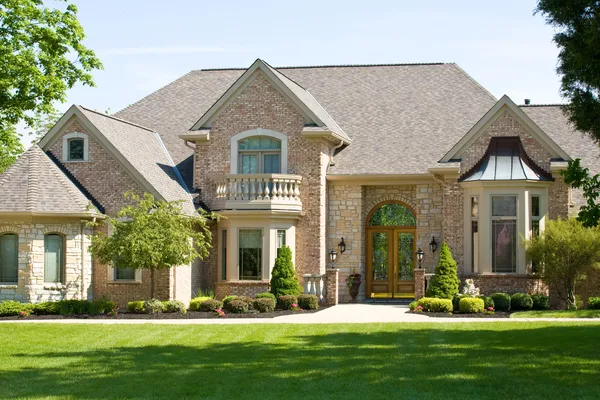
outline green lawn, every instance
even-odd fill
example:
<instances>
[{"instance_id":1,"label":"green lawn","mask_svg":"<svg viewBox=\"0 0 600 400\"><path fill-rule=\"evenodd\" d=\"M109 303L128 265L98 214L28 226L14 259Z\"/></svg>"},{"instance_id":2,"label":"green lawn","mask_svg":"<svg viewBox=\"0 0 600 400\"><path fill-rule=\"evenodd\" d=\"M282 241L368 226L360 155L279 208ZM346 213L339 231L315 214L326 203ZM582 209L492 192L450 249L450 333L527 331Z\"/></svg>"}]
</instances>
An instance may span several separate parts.
<instances>
[{"instance_id":1,"label":"green lawn","mask_svg":"<svg viewBox=\"0 0 600 400\"><path fill-rule=\"evenodd\" d=\"M95 399L113 398L281 399L469 399L600 398L600 323L491 322L455 324L428 323L412 324L278 325L69 325L47 324L0 324L0 399L26 398Z\"/></svg>"},{"instance_id":2,"label":"green lawn","mask_svg":"<svg viewBox=\"0 0 600 400\"><path fill-rule=\"evenodd\" d=\"M536 311L526 311L516 312L511 314L511 318L600 318L600 310L580 309L582 310L558 310Z\"/></svg>"}]
</instances>

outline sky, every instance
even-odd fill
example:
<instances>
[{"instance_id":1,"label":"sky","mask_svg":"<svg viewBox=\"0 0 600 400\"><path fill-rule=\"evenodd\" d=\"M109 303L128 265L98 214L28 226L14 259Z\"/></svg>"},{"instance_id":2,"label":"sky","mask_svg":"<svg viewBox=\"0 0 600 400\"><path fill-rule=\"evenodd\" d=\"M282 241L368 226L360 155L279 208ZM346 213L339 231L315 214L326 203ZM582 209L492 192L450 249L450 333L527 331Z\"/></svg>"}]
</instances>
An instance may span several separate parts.
<instances>
[{"instance_id":1,"label":"sky","mask_svg":"<svg viewBox=\"0 0 600 400\"><path fill-rule=\"evenodd\" d=\"M116 112L194 69L248 67L258 57L275 66L448 62L455 62L499 99L505 93L519 105L528 97L535 104L564 102L559 93L560 80L556 73L558 50L552 41L554 29L546 24L542 15L533 15L536 0L505 0L501 2L482 1L412 0L316 0L243 1L161 0L69 0L78 6L78 16L87 36L84 44L95 51L103 63L105 69L93 73L96 87L77 86L69 90L67 103L55 105L61 111L66 111L72 103L103 111ZM26 128L21 126L22 141L28 147L31 141ZM46 5L54 7L57 1L45 0Z\"/></svg>"}]
</instances>

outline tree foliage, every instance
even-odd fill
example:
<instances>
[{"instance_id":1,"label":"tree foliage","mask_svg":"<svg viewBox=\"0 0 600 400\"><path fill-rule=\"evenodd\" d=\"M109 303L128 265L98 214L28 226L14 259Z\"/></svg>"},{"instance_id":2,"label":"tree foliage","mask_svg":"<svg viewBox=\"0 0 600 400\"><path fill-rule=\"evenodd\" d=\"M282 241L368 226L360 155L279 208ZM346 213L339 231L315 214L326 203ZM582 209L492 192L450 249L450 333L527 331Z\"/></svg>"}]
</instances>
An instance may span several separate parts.
<instances>
[{"instance_id":1,"label":"tree foliage","mask_svg":"<svg viewBox=\"0 0 600 400\"><path fill-rule=\"evenodd\" d=\"M302 288L299 282L292 260L292 252L288 246L282 246L279 250L279 254L275 261L274 267L272 272L271 285L271 292L277 297L287 295L291 295L296 296L302 293Z\"/></svg>"},{"instance_id":2,"label":"tree foliage","mask_svg":"<svg viewBox=\"0 0 600 400\"><path fill-rule=\"evenodd\" d=\"M534 236L525 242L528 257L537 262L541 268L542 278L549 285L557 290L558 294L565 302L568 308L576 308L575 287L577 282L586 279L586 273L592 269L600 267L600 228L595 227L591 228L585 227L578 221L574 219L562 220L549 220L540 236Z\"/></svg>"},{"instance_id":3,"label":"tree foliage","mask_svg":"<svg viewBox=\"0 0 600 400\"><path fill-rule=\"evenodd\" d=\"M561 173L564 177L565 183L574 188L581 189L586 200L586 204L580 207L577 219L586 227L597 227L600 221L600 203L597 202L600 195L600 174L591 175L588 168L582 167L580 159L569 161L569 166L567 170L561 171Z\"/></svg>"},{"instance_id":4,"label":"tree foliage","mask_svg":"<svg viewBox=\"0 0 600 400\"><path fill-rule=\"evenodd\" d=\"M33 143L38 143L45 135L58 121L62 115L59 111L54 110L46 114L36 114L33 119L29 126L30 130L29 135L33 137L32 140Z\"/></svg>"},{"instance_id":5,"label":"tree foliage","mask_svg":"<svg viewBox=\"0 0 600 400\"><path fill-rule=\"evenodd\" d=\"M20 135L18 134L14 125L5 125L0 122L0 173L7 169L17 158L24 150L22 143L20 141Z\"/></svg>"},{"instance_id":6,"label":"tree foliage","mask_svg":"<svg viewBox=\"0 0 600 400\"><path fill-rule=\"evenodd\" d=\"M457 264L453 258L449 248L446 242L442 242L438 264L435 270L435 274L431 279L429 288L427 290L426 296L430 297L446 299L452 299L458 292L460 281L457 275Z\"/></svg>"}]
</instances>

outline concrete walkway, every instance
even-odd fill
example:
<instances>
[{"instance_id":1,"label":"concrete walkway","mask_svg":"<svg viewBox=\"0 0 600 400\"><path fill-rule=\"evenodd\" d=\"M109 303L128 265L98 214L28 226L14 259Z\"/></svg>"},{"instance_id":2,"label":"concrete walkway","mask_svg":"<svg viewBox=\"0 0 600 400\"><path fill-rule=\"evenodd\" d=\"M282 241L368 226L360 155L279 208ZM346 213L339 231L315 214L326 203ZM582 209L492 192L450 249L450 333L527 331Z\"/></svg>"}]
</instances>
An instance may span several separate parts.
<instances>
[{"instance_id":1,"label":"concrete walkway","mask_svg":"<svg viewBox=\"0 0 600 400\"><path fill-rule=\"evenodd\" d=\"M195 319L161 319L153 320L141 319L137 320L131 319L68 319L46 320L4 320L0 323L50 323L73 324L172 324L183 325L240 324L310 324L333 323L416 323L427 322L431 323L500 322L509 322L513 323L537 321L560 322L577 322L600 323L600 319L582 318L516 318L512 319L500 318L434 318L421 314L410 313L407 305L367 304L341 304L316 313L306 314L288 315L270 319L250 318Z\"/></svg>"}]
</instances>

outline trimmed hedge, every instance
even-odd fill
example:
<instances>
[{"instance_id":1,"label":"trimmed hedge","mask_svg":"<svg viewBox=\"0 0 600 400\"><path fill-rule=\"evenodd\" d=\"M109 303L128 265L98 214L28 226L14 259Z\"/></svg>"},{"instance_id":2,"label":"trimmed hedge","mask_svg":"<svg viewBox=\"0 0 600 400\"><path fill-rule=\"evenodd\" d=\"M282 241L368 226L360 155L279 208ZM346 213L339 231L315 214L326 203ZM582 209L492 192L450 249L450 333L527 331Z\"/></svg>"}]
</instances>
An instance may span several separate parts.
<instances>
[{"instance_id":1,"label":"trimmed hedge","mask_svg":"<svg viewBox=\"0 0 600 400\"><path fill-rule=\"evenodd\" d=\"M243 295L239 296L237 296L236 300L238 300L246 302L248 305L249 309L253 309L253 305L254 299L251 297Z\"/></svg>"},{"instance_id":2,"label":"trimmed hedge","mask_svg":"<svg viewBox=\"0 0 600 400\"><path fill-rule=\"evenodd\" d=\"M511 296L505 293L495 293L491 295L491 296L495 304L495 310L498 311L508 311L510 310L511 300Z\"/></svg>"},{"instance_id":3,"label":"trimmed hedge","mask_svg":"<svg viewBox=\"0 0 600 400\"><path fill-rule=\"evenodd\" d=\"M274 312L274 304L273 300L269 298L264 297L262 298L258 298L253 301L253 308L259 312L262 313Z\"/></svg>"},{"instance_id":4,"label":"trimmed hedge","mask_svg":"<svg viewBox=\"0 0 600 400\"><path fill-rule=\"evenodd\" d=\"M298 306L303 309L308 310L314 310L318 309L318 298L316 295L306 294L302 294L297 297L298 301Z\"/></svg>"},{"instance_id":5,"label":"trimmed hedge","mask_svg":"<svg viewBox=\"0 0 600 400\"><path fill-rule=\"evenodd\" d=\"M237 299L238 296L232 295L230 296L226 296L223 300L223 304L224 308L227 308L230 302Z\"/></svg>"},{"instance_id":6,"label":"trimmed hedge","mask_svg":"<svg viewBox=\"0 0 600 400\"><path fill-rule=\"evenodd\" d=\"M600 297L590 297L588 300L588 309L600 309Z\"/></svg>"},{"instance_id":7,"label":"trimmed hedge","mask_svg":"<svg viewBox=\"0 0 600 400\"><path fill-rule=\"evenodd\" d=\"M273 303L273 307L275 307L277 303L277 298L272 293L268 292L264 292L257 295L256 294L256 299L265 298L271 299Z\"/></svg>"},{"instance_id":8,"label":"trimmed hedge","mask_svg":"<svg viewBox=\"0 0 600 400\"><path fill-rule=\"evenodd\" d=\"M533 305L533 300L529 294L521 293L515 293L511 298L510 306L512 310L531 310Z\"/></svg>"},{"instance_id":9,"label":"trimmed hedge","mask_svg":"<svg viewBox=\"0 0 600 400\"><path fill-rule=\"evenodd\" d=\"M298 303L298 299L296 296L292 295L282 295L284 296L279 296L277 299L277 308L284 310L289 310L292 308L292 304L296 304Z\"/></svg>"},{"instance_id":10,"label":"trimmed hedge","mask_svg":"<svg viewBox=\"0 0 600 400\"><path fill-rule=\"evenodd\" d=\"M418 300L417 305L423 306L423 311L430 312L444 312L449 313L453 311L452 301L449 299L431 298L425 297Z\"/></svg>"},{"instance_id":11,"label":"trimmed hedge","mask_svg":"<svg viewBox=\"0 0 600 400\"><path fill-rule=\"evenodd\" d=\"M231 301L227 306L228 311L232 313L244 313L248 312L248 303L242 300L236 300L238 299Z\"/></svg>"},{"instance_id":12,"label":"trimmed hedge","mask_svg":"<svg viewBox=\"0 0 600 400\"><path fill-rule=\"evenodd\" d=\"M34 304L29 304L12 301L8 301L0 302L0 316L17 316L23 311L28 311L37 315L99 315L107 313L116 308L116 303L105 299L92 301L84 300L64 300L53 302L45 302Z\"/></svg>"},{"instance_id":13,"label":"trimmed hedge","mask_svg":"<svg viewBox=\"0 0 600 400\"><path fill-rule=\"evenodd\" d=\"M531 297L533 302L532 309L535 310L547 310L550 308L550 304L549 297L541 294L532 294Z\"/></svg>"},{"instance_id":14,"label":"trimmed hedge","mask_svg":"<svg viewBox=\"0 0 600 400\"><path fill-rule=\"evenodd\" d=\"M208 300L212 300L212 298L210 297L197 297L192 299L191 298L189 305L189 311L198 311L200 306L204 301Z\"/></svg>"},{"instance_id":15,"label":"trimmed hedge","mask_svg":"<svg viewBox=\"0 0 600 400\"><path fill-rule=\"evenodd\" d=\"M462 298L467 298L471 297L465 294L456 294L452 300L453 306L453 310L459 310L459 303Z\"/></svg>"},{"instance_id":16,"label":"trimmed hedge","mask_svg":"<svg viewBox=\"0 0 600 400\"><path fill-rule=\"evenodd\" d=\"M33 304L32 307L32 312L37 315L59 315L58 302L41 302L43 303Z\"/></svg>"},{"instance_id":17,"label":"trimmed hedge","mask_svg":"<svg viewBox=\"0 0 600 400\"><path fill-rule=\"evenodd\" d=\"M144 306L144 301L133 301L127 303L127 311L131 313L142 314L146 312Z\"/></svg>"},{"instance_id":18,"label":"trimmed hedge","mask_svg":"<svg viewBox=\"0 0 600 400\"><path fill-rule=\"evenodd\" d=\"M30 304L26 304L14 301L5 301L0 303L0 316L18 316L23 311L32 311L34 305Z\"/></svg>"},{"instance_id":19,"label":"trimmed hedge","mask_svg":"<svg viewBox=\"0 0 600 400\"><path fill-rule=\"evenodd\" d=\"M409 307L410 311L414 311L418 305L418 302L416 301L412 301L414 302L409 303Z\"/></svg>"},{"instance_id":20,"label":"trimmed hedge","mask_svg":"<svg viewBox=\"0 0 600 400\"><path fill-rule=\"evenodd\" d=\"M459 309L460 313L482 313L484 310L484 300L479 298L462 298L459 302Z\"/></svg>"},{"instance_id":21,"label":"trimmed hedge","mask_svg":"<svg viewBox=\"0 0 600 400\"><path fill-rule=\"evenodd\" d=\"M223 303L220 301L213 299L208 299L201 303L199 307L199 310L205 312L213 312L223 307Z\"/></svg>"},{"instance_id":22,"label":"trimmed hedge","mask_svg":"<svg viewBox=\"0 0 600 400\"><path fill-rule=\"evenodd\" d=\"M164 301L163 304L164 312L167 313L177 313L186 314L187 312L186 306L183 302L176 300L172 300L170 301Z\"/></svg>"},{"instance_id":23,"label":"trimmed hedge","mask_svg":"<svg viewBox=\"0 0 600 400\"><path fill-rule=\"evenodd\" d=\"M147 313L152 314L162 313L164 311L164 307L163 303L159 300L155 299L150 299L152 300L146 300L144 303L144 308Z\"/></svg>"},{"instance_id":24,"label":"trimmed hedge","mask_svg":"<svg viewBox=\"0 0 600 400\"><path fill-rule=\"evenodd\" d=\"M484 307L486 310L490 307L495 309L495 304L493 299L489 296L482 295L477 297L481 299L484 301Z\"/></svg>"}]
</instances>

